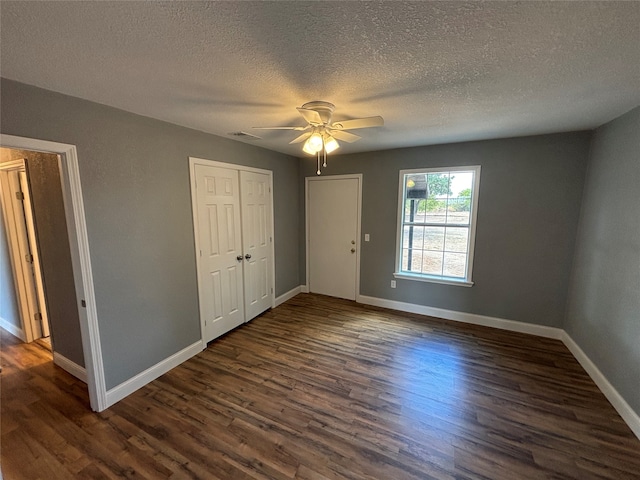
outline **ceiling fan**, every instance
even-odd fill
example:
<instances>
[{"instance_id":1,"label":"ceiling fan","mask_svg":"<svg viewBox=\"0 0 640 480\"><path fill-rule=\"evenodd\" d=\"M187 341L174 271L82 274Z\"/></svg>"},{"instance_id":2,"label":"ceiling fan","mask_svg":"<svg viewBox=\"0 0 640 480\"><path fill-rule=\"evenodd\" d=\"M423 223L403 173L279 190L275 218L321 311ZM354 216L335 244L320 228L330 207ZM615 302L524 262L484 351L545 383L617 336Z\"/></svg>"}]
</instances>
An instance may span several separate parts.
<instances>
[{"instance_id":1,"label":"ceiling fan","mask_svg":"<svg viewBox=\"0 0 640 480\"><path fill-rule=\"evenodd\" d=\"M322 154L324 160L323 166L326 167L326 155L340 147L338 140L353 143L362 137L346 131L347 130L383 126L385 122L381 116L376 116L333 122L332 117L335 107L332 103L321 101L314 101L306 103L297 109L307 122L307 126L253 127L257 129L292 130L305 132L288 143L293 144L305 141L303 148L304 152L311 155L317 155L318 163L317 174L320 175L320 159Z\"/></svg>"}]
</instances>

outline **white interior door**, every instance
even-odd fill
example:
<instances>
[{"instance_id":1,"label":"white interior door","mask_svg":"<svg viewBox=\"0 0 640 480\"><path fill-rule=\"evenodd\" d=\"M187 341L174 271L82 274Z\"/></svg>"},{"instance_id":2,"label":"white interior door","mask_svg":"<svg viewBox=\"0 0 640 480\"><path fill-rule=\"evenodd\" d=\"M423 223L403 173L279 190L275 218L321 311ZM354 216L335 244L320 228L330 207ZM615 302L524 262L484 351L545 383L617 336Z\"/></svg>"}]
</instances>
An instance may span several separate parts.
<instances>
[{"instance_id":1,"label":"white interior door","mask_svg":"<svg viewBox=\"0 0 640 480\"><path fill-rule=\"evenodd\" d=\"M196 198L197 206L197 229L199 252L199 285L201 316L204 324L203 333L203 341L208 342L245 322L243 296L243 255L242 250L239 181L238 170L199 165L195 165Z\"/></svg>"},{"instance_id":2,"label":"white interior door","mask_svg":"<svg viewBox=\"0 0 640 480\"><path fill-rule=\"evenodd\" d=\"M38 294L38 286L34 275L32 250L27 223L28 219L31 219L31 206L28 202L29 198L24 196L20 175L24 175L24 161L15 161L5 167L0 176L1 187L3 198L3 216L8 237L15 283L18 296L22 325L22 340L28 343L44 336L48 336L48 332L43 332ZM25 189L28 196L28 188ZM34 250L36 255L38 250Z\"/></svg>"},{"instance_id":3,"label":"white interior door","mask_svg":"<svg viewBox=\"0 0 640 480\"><path fill-rule=\"evenodd\" d=\"M270 179L268 175L249 171L240 171L241 186L242 224L243 251L245 258L243 270L244 276L245 315L248 321L266 310L272 306L272 295L273 291L271 265L272 265L271 204Z\"/></svg>"},{"instance_id":4,"label":"white interior door","mask_svg":"<svg viewBox=\"0 0 640 480\"><path fill-rule=\"evenodd\" d=\"M31 255L31 273L35 283L38 304L39 320L34 319L35 324L32 330L42 337L50 337L50 330L44 292L44 287L36 234L28 181L26 171L19 171L19 178L23 199L25 224Z\"/></svg>"},{"instance_id":5,"label":"white interior door","mask_svg":"<svg viewBox=\"0 0 640 480\"><path fill-rule=\"evenodd\" d=\"M360 176L348 177L327 177L307 179L307 236L308 282L310 292L323 294L352 300L356 298L358 277L359 231Z\"/></svg>"}]
</instances>

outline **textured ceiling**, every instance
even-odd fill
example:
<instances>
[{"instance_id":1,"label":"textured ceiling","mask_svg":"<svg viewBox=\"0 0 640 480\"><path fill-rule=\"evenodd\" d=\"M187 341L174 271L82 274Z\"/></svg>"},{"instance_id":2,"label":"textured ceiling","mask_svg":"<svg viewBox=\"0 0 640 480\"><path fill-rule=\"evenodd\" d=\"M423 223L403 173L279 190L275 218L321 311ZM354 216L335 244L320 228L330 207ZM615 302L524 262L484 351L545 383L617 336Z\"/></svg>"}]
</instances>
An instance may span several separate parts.
<instances>
[{"instance_id":1,"label":"textured ceiling","mask_svg":"<svg viewBox=\"0 0 640 480\"><path fill-rule=\"evenodd\" d=\"M305 124L294 108L312 100L325 100L336 104L335 120L382 114L387 125L357 132L364 138L339 150L344 153L448 142L594 128L640 104L640 2L252 2L1 2L0 6L1 34L0 75L8 78L230 138L228 132L247 131L263 138L241 141L300 156L300 145L287 145L297 132L252 130L252 126Z\"/></svg>"}]
</instances>

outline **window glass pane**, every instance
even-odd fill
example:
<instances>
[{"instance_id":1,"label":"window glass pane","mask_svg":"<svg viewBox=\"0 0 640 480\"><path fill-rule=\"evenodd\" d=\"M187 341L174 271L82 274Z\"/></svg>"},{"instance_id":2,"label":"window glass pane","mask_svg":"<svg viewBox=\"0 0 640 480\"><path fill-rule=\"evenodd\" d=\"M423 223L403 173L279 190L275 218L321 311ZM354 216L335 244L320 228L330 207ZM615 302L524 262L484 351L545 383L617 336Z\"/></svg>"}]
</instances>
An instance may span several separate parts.
<instances>
[{"instance_id":1,"label":"window glass pane","mask_svg":"<svg viewBox=\"0 0 640 480\"><path fill-rule=\"evenodd\" d=\"M450 191L450 176L448 172L429 173L427 176L427 198L425 206L426 217L424 222L431 223L443 223L446 221L447 201L447 197Z\"/></svg>"},{"instance_id":2,"label":"window glass pane","mask_svg":"<svg viewBox=\"0 0 640 480\"><path fill-rule=\"evenodd\" d=\"M408 248L409 246L408 233L409 235L409 226L405 225L403 228L402 243L402 248Z\"/></svg>"},{"instance_id":3,"label":"window glass pane","mask_svg":"<svg viewBox=\"0 0 640 480\"><path fill-rule=\"evenodd\" d=\"M443 260L441 252L435 252L425 251L424 254L422 269L422 273L432 275L442 275L442 260Z\"/></svg>"},{"instance_id":4,"label":"window glass pane","mask_svg":"<svg viewBox=\"0 0 640 480\"><path fill-rule=\"evenodd\" d=\"M468 244L468 237L469 229L465 227L447 227L446 230L444 250L448 251L448 252L465 253L467 252Z\"/></svg>"},{"instance_id":5,"label":"window glass pane","mask_svg":"<svg viewBox=\"0 0 640 480\"><path fill-rule=\"evenodd\" d=\"M448 224L465 225L469 225L470 217L470 212L456 211L457 206L454 201L448 208L447 215L446 223Z\"/></svg>"},{"instance_id":6,"label":"window glass pane","mask_svg":"<svg viewBox=\"0 0 640 480\"><path fill-rule=\"evenodd\" d=\"M409 246L415 250L423 250L424 232L424 228L426 227L420 226L411 226L408 233Z\"/></svg>"},{"instance_id":7,"label":"window glass pane","mask_svg":"<svg viewBox=\"0 0 640 480\"><path fill-rule=\"evenodd\" d=\"M414 217L414 222L419 223L424 223L425 221L425 213L427 201L426 199L419 199L421 200L416 200L416 207Z\"/></svg>"},{"instance_id":8,"label":"window glass pane","mask_svg":"<svg viewBox=\"0 0 640 480\"><path fill-rule=\"evenodd\" d=\"M402 250L401 269L403 271L408 271L408 250L407 248L403 248Z\"/></svg>"},{"instance_id":9,"label":"window glass pane","mask_svg":"<svg viewBox=\"0 0 640 480\"><path fill-rule=\"evenodd\" d=\"M440 251L440 252L444 249L445 231L445 227L425 227L424 249L432 251Z\"/></svg>"},{"instance_id":10,"label":"window glass pane","mask_svg":"<svg viewBox=\"0 0 640 480\"><path fill-rule=\"evenodd\" d=\"M450 197L466 196L470 196L470 192L473 187L473 181L474 173L471 171L459 171L455 172L450 172L452 173L450 185Z\"/></svg>"},{"instance_id":11,"label":"window glass pane","mask_svg":"<svg viewBox=\"0 0 640 480\"><path fill-rule=\"evenodd\" d=\"M405 192L405 199L422 199L426 198L426 187L427 183L425 174L409 174L404 176Z\"/></svg>"},{"instance_id":12,"label":"window glass pane","mask_svg":"<svg viewBox=\"0 0 640 480\"><path fill-rule=\"evenodd\" d=\"M425 223L445 223L446 219L446 198L442 199L434 198L430 198L425 201Z\"/></svg>"},{"instance_id":13,"label":"window glass pane","mask_svg":"<svg viewBox=\"0 0 640 480\"><path fill-rule=\"evenodd\" d=\"M412 208L415 204L415 200L406 200L405 202L404 215L404 222L410 222L411 220L411 214Z\"/></svg>"},{"instance_id":14,"label":"window glass pane","mask_svg":"<svg viewBox=\"0 0 640 480\"><path fill-rule=\"evenodd\" d=\"M427 177L428 191L428 198L445 198L449 195L450 189L450 176L448 172L429 173Z\"/></svg>"},{"instance_id":15,"label":"window glass pane","mask_svg":"<svg viewBox=\"0 0 640 480\"><path fill-rule=\"evenodd\" d=\"M407 267L405 271L410 272L419 273L421 272L422 260L423 255L421 250L410 250L410 256L408 256Z\"/></svg>"},{"instance_id":16,"label":"window glass pane","mask_svg":"<svg viewBox=\"0 0 640 480\"><path fill-rule=\"evenodd\" d=\"M443 275L446 276L464 278L466 269L466 254L444 252L444 256Z\"/></svg>"},{"instance_id":17,"label":"window glass pane","mask_svg":"<svg viewBox=\"0 0 640 480\"><path fill-rule=\"evenodd\" d=\"M450 190L450 194L448 199L447 212L447 224L462 224L469 225L470 219L471 196L473 185L473 172L455 172L451 175Z\"/></svg>"}]
</instances>

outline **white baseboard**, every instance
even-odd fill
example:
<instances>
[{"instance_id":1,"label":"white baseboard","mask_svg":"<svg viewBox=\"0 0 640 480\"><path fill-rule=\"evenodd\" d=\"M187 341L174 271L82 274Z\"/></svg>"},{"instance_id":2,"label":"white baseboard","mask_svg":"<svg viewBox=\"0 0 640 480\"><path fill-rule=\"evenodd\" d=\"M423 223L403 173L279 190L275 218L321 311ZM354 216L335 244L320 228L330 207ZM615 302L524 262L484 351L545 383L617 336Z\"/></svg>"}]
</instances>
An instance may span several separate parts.
<instances>
[{"instance_id":1,"label":"white baseboard","mask_svg":"<svg viewBox=\"0 0 640 480\"><path fill-rule=\"evenodd\" d=\"M275 307L276 307L296 296L297 294L301 293L301 286L298 286L279 296L275 299Z\"/></svg>"},{"instance_id":2,"label":"white baseboard","mask_svg":"<svg viewBox=\"0 0 640 480\"><path fill-rule=\"evenodd\" d=\"M201 340L198 341L142 372L106 392L106 409L157 378L182 363L199 353L203 350L203 345Z\"/></svg>"},{"instance_id":3,"label":"white baseboard","mask_svg":"<svg viewBox=\"0 0 640 480\"><path fill-rule=\"evenodd\" d=\"M26 341L26 337L23 330L19 327L13 324L1 317L0 318L0 327L10 333L24 342Z\"/></svg>"},{"instance_id":4,"label":"white baseboard","mask_svg":"<svg viewBox=\"0 0 640 480\"><path fill-rule=\"evenodd\" d=\"M407 303L373 297L358 295L356 301L360 303L429 316L467 323L534 335L548 338L561 339L563 330L559 328L539 325L493 317L463 312L453 311L439 308Z\"/></svg>"},{"instance_id":5,"label":"white baseboard","mask_svg":"<svg viewBox=\"0 0 640 480\"><path fill-rule=\"evenodd\" d=\"M631 429L636 436L640 439L640 417L631 407L614 387L610 383L604 375L572 338L569 335L566 331L563 331L562 340L565 345L584 369Z\"/></svg>"},{"instance_id":6,"label":"white baseboard","mask_svg":"<svg viewBox=\"0 0 640 480\"><path fill-rule=\"evenodd\" d=\"M54 351L53 356L53 363L67 372L87 384L87 378L86 369L75 363L64 356Z\"/></svg>"},{"instance_id":7,"label":"white baseboard","mask_svg":"<svg viewBox=\"0 0 640 480\"><path fill-rule=\"evenodd\" d=\"M300 292L303 293L309 293L309 289L307 285L300 285Z\"/></svg>"}]
</instances>

